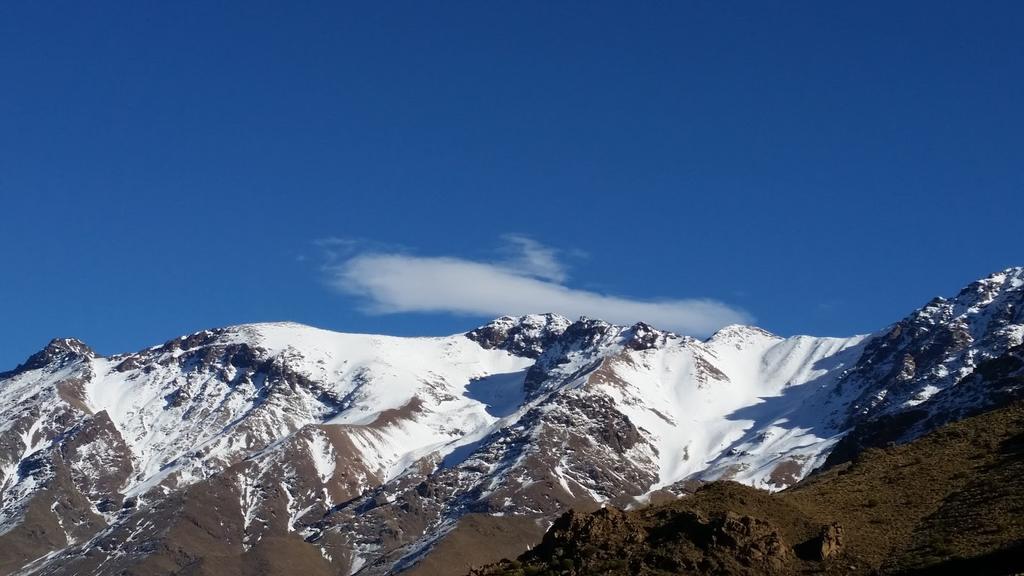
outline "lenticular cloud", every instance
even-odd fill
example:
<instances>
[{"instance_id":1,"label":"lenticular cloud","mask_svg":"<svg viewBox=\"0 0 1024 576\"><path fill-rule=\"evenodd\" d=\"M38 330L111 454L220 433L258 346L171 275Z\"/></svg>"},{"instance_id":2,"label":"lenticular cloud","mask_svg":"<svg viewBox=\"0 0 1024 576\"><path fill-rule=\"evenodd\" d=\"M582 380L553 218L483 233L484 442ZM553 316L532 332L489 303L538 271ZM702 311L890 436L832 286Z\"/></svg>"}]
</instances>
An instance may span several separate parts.
<instances>
[{"instance_id":1,"label":"lenticular cloud","mask_svg":"<svg viewBox=\"0 0 1024 576\"><path fill-rule=\"evenodd\" d=\"M747 323L752 320L745 312L714 300L702 299L646 300L627 298L571 288L565 285L565 269L557 259L557 252L524 236L506 237L511 248L520 251L516 257L502 261L486 262L453 257L426 257L386 252L373 252L357 254L330 267L332 285L340 291L364 298L366 312L380 314L431 312L492 316L553 312L570 317L587 316L622 324L644 321L659 327L687 334L706 335L727 324Z\"/></svg>"}]
</instances>

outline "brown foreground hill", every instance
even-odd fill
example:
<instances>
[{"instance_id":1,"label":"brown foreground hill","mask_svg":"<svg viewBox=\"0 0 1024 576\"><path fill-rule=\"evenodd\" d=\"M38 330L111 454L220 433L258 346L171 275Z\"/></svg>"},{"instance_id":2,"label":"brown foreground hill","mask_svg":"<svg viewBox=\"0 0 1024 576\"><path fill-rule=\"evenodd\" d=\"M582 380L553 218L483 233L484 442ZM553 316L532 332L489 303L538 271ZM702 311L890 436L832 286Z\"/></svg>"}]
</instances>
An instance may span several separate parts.
<instances>
[{"instance_id":1,"label":"brown foreground hill","mask_svg":"<svg viewBox=\"0 0 1024 576\"><path fill-rule=\"evenodd\" d=\"M554 523L537 547L512 561L508 560L470 572L475 576L524 575L813 574L1012 574L1024 572L1024 404L1020 403L954 423L906 445L867 449L850 462L836 465L783 492L772 494L730 482L713 482L702 487L690 497L630 512L607 508L589 513L567 512Z\"/></svg>"}]
</instances>

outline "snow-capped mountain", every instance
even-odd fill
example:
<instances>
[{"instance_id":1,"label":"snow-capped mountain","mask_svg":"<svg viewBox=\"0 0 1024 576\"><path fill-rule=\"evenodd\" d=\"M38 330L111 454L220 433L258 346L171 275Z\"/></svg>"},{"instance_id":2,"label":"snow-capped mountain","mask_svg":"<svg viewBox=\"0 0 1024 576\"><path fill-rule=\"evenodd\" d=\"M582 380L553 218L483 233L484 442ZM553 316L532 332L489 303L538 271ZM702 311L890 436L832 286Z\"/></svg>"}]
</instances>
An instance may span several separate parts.
<instances>
[{"instance_id":1,"label":"snow-capped mountain","mask_svg":"<svg viewBox=\"0 0 1024 576\"><path fill-rule=\"evenodd\" d=\"M974 283L949 300L940 298L878 333L847 338L780 337L754 327L728 326L704 341L663 331L643 323L623 327L585 318L574 322L553 314L502 318L464 334L435 338L404 338L336 333L290 323L246 325L194 333L136 353L102 358L77 339L56 340L0 380L0 574L239 573L379 574L425 567L462 532L487 528L537 538L553 517L567 507L633 506L683 493L691 482L727 478L774 491L790 486L821 465L874 442L906 440L953 419L1020 395L1020 378L988 379L991 362L1020 357L1024 330L1024 268L1013 268Z\"/></svg>"}]
</instances>

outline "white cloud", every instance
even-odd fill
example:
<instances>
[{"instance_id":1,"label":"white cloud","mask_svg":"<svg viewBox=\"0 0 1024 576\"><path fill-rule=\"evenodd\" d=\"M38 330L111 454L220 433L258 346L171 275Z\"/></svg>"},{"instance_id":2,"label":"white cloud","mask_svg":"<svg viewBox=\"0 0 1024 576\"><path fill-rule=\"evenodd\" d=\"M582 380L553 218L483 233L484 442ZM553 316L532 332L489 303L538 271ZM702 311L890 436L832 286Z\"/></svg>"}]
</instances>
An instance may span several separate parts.
<instances>
[{"instance_id":1,"label":"white cloud","mask_svg":"<svg viewBox=\"0 0 1024 576\"><path fill-rule=\"evenodd\" d=\"M567 279L567 274L563 265L557 258L557 251L523 235L509 234L502 237L508 244L508 248L514 255L506 264L506 266L530 276L563 284Z\"/></svg>"},{"instance_id":2,"label":"white cloud","mask_svg":"<svg viewBox=\"0 0 1024 576\"><path fill-rule=\"evenodd\" d=\"M527 237L516 235L505 238L516 251L515 257L497 262L482 262L453 257L423 257L394 252L369 252L358 254L329 267L331 284L341 291L366 298L366 312L382 314L417 312L437 312L485 316L516 315L544 312L555 312L571 318L586 316L621 324L643 321L658 327L688 334L705 335L726 324L750 322L751 318L744 312L717 301L707 299L637 300L570 288L565 285L566 273L555 251Z\"/></svg>"}]
</instances>

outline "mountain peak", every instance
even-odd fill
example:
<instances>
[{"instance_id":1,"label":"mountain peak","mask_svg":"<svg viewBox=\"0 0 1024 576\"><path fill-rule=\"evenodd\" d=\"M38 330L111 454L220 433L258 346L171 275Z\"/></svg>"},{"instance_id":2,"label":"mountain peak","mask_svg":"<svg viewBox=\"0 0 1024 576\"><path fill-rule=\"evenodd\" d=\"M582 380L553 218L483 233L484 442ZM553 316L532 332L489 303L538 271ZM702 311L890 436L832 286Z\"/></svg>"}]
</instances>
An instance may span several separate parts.
<instances>
[{"instance_id":1,"label":"mountain peak","mask_svg":"<svg viewBox=\"0 0 1024 576\"><path fill-rule=\"evenodd\" d=\"M739 324L732 324L721 328L705 341L708 342L728 342L737 343L746 342L757 339L766 339L781 340L781 337L759 327Z\"/></svg>"},{"instance_id":2,"label":"mountain peak","mask_svg":"<svg viewBox=\"0 0 1024 576\"><path fill-rule=\"evenodd\" d=\"M1001 271L993 273L986 277L969 284L961 290L957 297L968 296L980 294L984 295L1001 292L1014 291L1024 287L1024 267L1012 267Z\"/></svg>"},{"instance_id":3,"label":"mountain peak","mask_svg":"<svg viewBox=\"0 0 1024 576\"><path fill-rule=\"evenodd\" d=\"M571 324L567 318L557 314L547 313L518 316L502 316L465 334L466 337L476 342L486 349L503 349L519 356L537 358L549 344L559 337Z\"/></svg>"},{"instance_id":4,"label":"mountain peak","mask_svg":"<svg viewBox=\"0 0 1024 576\"><path fill-rule=\"evenodd\" d=\"M668 331L660 330L644 322L638 322L625 331L625 335L627 338L625 346L635 350L641 350L657 348L665 343L668 339L677 336L673 333Z\"/></svg>"},{"instance_id":5,"label":"mountain peak","mask_svg":"<svg viewBox=\"0 0 1024 576\"><path fill-rule=\"evenodd\" d=\"M82 341L75 338L53 338L41 352L54 355L66 355L71 354L83 357L96 357L94 350Z\"/></svg>"},{"instance_id":6,"label":"mountain peak","mask_svg":"<svg viewBox=\"0 0 1024 576\"><path fill-rule=\"evenodd\" d=\"M65 363L72 360L96 357L96 352L80 340L73 338L54 338L41 350L32 355L12 372L17 373L43 368L56 363Z\"/></svg>"}]
</instances>

